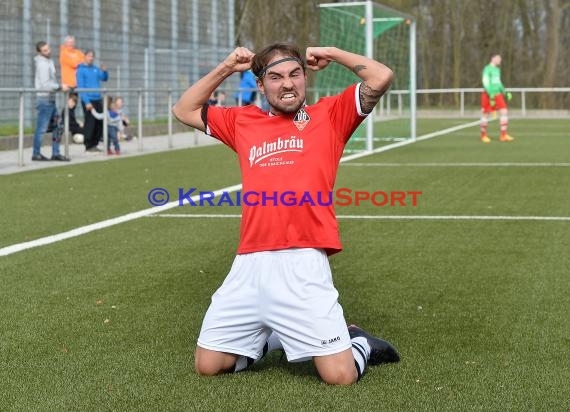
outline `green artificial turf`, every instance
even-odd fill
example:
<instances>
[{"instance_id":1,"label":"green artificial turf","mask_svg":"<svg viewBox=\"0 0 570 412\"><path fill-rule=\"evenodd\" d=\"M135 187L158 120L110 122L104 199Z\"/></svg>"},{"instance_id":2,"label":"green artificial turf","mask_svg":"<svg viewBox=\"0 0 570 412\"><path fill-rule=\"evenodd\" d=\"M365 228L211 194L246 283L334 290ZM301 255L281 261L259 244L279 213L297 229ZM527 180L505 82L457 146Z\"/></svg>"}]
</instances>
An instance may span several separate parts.
<instances>
[{"instance_id":1,"label":"green artificial turf","mask_svg":"<svg viewBox=\"0 0 570 412\"><path fill-rule=\"evenodd\" d=\"M334 277L346 318L391 341L401 353L401 363L370 368L358 384L348 387L334 387L321 383L311 363L289 364L275 352L244 373L202 379L193 373L193 353L201 322L212 295L229 270L239 238L239 218L145 217L63 241L0 258L0 410L222 410L391 411L536 410L563 411L569 409L570 307L570 220L539 221L339 219L344 251L330 258ZM570 168L561 166L449 166L453 163L567 163L569 121L520 121L511 123L514 144L480 144L476 127L353 161L376 166L340 166L337 186L366 191L422 190L417 206L377 207L369 203L335 208L340 216L570 216ZM220 145L110 161L77 165L0 177L2 196L0 247L60 232L150 207L146 196L152 187L162 187L175 193L178 187L215 190L241 181L234 154ZM239 214L239 207L181 207L161 214ZM420 123L423 133L453 124L439 120Z\"/></svg>"}]
</instances>

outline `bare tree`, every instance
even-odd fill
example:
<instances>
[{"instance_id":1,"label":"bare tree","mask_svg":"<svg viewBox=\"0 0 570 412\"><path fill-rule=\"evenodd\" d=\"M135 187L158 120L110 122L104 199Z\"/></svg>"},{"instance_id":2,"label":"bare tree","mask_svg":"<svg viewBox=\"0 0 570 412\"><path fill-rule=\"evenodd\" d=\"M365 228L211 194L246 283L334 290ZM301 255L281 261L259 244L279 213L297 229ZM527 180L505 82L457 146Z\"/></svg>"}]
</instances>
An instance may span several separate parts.
<instances>
[{"instance_id":1,"label":"bare tree","mask_svg":"<svg viewBox=\"0 0 570 412\"><path fill-rule=\"evenodd\" d=\"M489 0L482 2L471 0L385 0L380 3L417 17L418 71L418 88L481 87L481 70L488 62L490 53L495 52L503 54L503 80L507 87L569 86L570 82L570 66L567 52L570 48L570 22L570 0ZM319 4L330 0L293 0L278 2L271 2L264 0L236 0L236 15L237 43L256 49L268 43L276 41L287 41L296 43L302 47L318 44L319 24ZM528 102L545 108L570 104L570 95L558 97L542 94L529 97ZM437 103L442 105L452 103L440 97ZM430 98L422 95L421 103L428 103Z\"/></svg>"}]
</instances>

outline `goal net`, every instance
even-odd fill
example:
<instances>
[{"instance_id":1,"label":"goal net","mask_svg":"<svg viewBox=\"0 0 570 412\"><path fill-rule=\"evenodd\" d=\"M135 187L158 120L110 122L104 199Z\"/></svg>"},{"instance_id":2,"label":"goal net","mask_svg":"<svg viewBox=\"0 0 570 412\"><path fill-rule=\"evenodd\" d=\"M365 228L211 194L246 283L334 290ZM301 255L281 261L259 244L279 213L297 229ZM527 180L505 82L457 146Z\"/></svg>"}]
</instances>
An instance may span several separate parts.
<instances>
[{"instance_id":1,"label":"goal net","mask_svg":"<svg viewBox=\"0 0 570 412\"><path fill-rule=\"evenodd\" d=\"M385 64L393 70L395 78L390 89L378 104L373 113L355 132L346 146L346 152L356 152L373 149L396 141L415 138L415 22L412 17L370 1L344 3L328 3L320 5L320 45L325 46L333 46L372 58ZM317 91L320 96L337 94L350 84L361 81L352 71L338 64L332 64L317 73Z\"/></svg>"}]
</instances>

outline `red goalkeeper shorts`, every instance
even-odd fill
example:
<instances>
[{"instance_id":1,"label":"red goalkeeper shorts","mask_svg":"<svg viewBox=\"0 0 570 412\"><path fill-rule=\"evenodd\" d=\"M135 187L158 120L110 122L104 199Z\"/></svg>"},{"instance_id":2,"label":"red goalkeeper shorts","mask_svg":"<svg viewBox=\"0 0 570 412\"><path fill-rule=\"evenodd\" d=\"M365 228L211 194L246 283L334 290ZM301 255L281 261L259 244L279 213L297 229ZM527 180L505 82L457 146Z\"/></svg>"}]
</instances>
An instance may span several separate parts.
<instances>
[{"instance_id":1,"label":"red goalkeeper shorts","mask_svg":"<svg viewBox=\"0 0 570 412\"><path fill-rule=\"evenodd\" d=\"M494 98L494 105L491 104L491 100L486 92L482 92L481 97L481 105L483 113L488 113L493 111L508 108L503 94L497 94Z\"/></svg>"}]
</instances>

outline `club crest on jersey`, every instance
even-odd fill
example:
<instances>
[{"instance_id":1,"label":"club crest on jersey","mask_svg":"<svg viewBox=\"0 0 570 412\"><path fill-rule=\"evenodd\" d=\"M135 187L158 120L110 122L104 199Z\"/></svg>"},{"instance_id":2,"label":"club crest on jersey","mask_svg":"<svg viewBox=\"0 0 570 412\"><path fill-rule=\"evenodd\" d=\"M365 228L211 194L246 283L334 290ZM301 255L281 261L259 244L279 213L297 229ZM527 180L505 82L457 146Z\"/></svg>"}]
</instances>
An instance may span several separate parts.
<instances>
[{"instance_id":1,"label":"club crest on jersey","mask_svg":"<svg viewBox=\"0 0 570 412\"><path fill-rule=\"evenodd\" d=\"M301 131L304 129L310 120L310 117L306 111L302 108L296 113L296 114L293 121L298 130Z\"/></svg>"}]
</instances>

